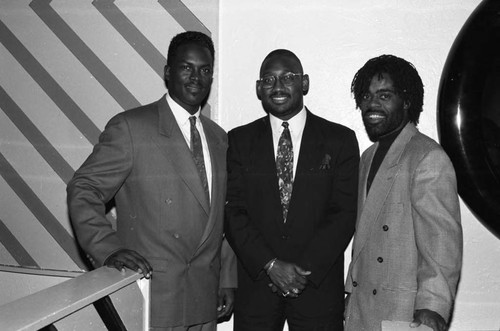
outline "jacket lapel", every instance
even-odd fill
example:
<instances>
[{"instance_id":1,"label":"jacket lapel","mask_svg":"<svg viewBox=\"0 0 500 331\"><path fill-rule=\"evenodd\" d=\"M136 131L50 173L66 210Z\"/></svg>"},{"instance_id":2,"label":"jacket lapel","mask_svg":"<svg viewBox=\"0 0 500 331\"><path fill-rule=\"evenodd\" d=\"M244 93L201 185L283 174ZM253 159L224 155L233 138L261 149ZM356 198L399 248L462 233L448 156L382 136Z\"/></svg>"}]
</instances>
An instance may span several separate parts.
<instances>
[{"instance_id":1,"label":"jacket lapel","mask_svg":"<svg viewBox=\"0 0 500 331\"><path fill-rule=\"evenodd\" d=\"M407 145L411 138L417 131L413 124L408 123L395 140L387 153L378 170L375 176L368 195L366 195L366 189L367 179L370 168L375 152L378 147L378 143L368 150L361 163L360 170L359 185L358 208L363 208L358 215L358 220L356 226L357 236L354 248L352 261L355 261L365 244L370 235L382 209L400 168L400 162Z\"/></svg>"},{"instance_id":2,"label":"jacket lapel","mask_svg":"<svg viewBox=\"0 0 500 331\"><path fill-rule=\"evenodd\" d=\"M159 118L159 135L154 137L153 140L158 146L162 153L164 153L168 160L172 165L199 202L202 207L208 215L209 213L209 203L206 197L201 180L198 175L198 171L185 140L172 112L166 101L165 96L158 102Z\"/></svg>"},{"instance_id":3,"label":"jacket lapel","mask_svg":"<svg viewBox=\"0 0 500 331\"><path fill-rule=\"evenodd\" d=\"M295 202L308 197L301 196L301 194L308 194L304 188L305 183L304 180L304 174L309 172L316 166L318 166L318 161L324 152L323 140L318 138L317 133L318 132L315 127L315 119L313 114L306 109L307 115L301 141L301 146L299 147L298 160L296 171L294 175L294 180L292 193L292 197L290 203L287 224L289 225L293 223L294 219L294 210L297 203Z\"/></svg>"},{"instance_id":4,"label":"jacket lapel","mask_svg":"<svg viewBox=\"0 0 500 331\"><path fill-rule=\"evenodd\" d=\"M205 135L210 153L212 174L211 197L211 202L215 201L217 203L211 203L208 220L198 248L208 239L218 219L213 215L217 215L219 207L221 209L219 196L224 194L224 187L225 183L223 183L218 179L220 175L220 169L226 169L224 164L225 160L226 146L215 133L207 123L207 119L203 116L199 116L203 126L203 130ZM226 197L222 197L223 200Z\"/></svg>"},{"instance_id":5,"label":"jacket lapel","mask_svg":"<svg viewBox=\"0 0 500 331\"><path fill-rule=\"evenodd\" d=\"M310 170L314 166L314 162L317 162L318 155L324 152L323 143L322 139L318 139L316 134L314 114L313 116L306 108L307 113L305 126L303 132L301 141L301 145L299 149L299 155L295 179L297 181L299 181L302 174ZM293 197L293 191L292 194Z\"/></svg>"},{"instance_id":6,"label":"jacket lapel","mask_svg":"<svg viewBox=\"0 0 500 331\"><path fill-rule=\"evenodd\" d=\"M269 192L267 198L271 200L268 206L276 206L280 207L269 211L276 214L275 219L279 226L283 226L283 222L281 204L278 181L277 177L276 164L272 131L269 116L266 116L260 120L260 124L257 131L255 133L255 140L252 147L250 159L252 163L252 172L262 175L263 177L261 184L267 186L262 190L265 192Z\"/></svg>"}]
</instances>

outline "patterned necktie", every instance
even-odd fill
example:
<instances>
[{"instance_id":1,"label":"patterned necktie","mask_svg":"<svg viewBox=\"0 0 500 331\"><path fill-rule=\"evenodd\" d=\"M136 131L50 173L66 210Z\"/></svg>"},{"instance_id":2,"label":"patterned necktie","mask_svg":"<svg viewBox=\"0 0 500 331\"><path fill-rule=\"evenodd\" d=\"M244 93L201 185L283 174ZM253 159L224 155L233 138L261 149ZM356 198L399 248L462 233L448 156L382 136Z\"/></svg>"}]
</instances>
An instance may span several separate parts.
<instances>
[{"instance_id":1,"label":"patterned necktie","mask_svg":"<svg viewBox=\"0 0 500 331\"><path fill-rule=\"evenodd\" d=\"M288 122L282 122L283 130L278 143L276 162L277 173L279 182L280 197L282 206L284 223L286 222L289 205L292 193L293 175L293 150L291 136L288 127Z\"/></svg>"},{"instance_id":2,"label":"patterned necktie","mask_svg":"<svg viewBox=\"0 0 500 331\"><path fill-rule=\"evenodd\" d=\"M189 117L191 133L190 138L190 142L192 154L194 160L198 170L207 199L209 202L209 190L206 172L204 160L202 144L200 134L196 127L196 117L194 116Z\"/></svg>"}]
</instances>

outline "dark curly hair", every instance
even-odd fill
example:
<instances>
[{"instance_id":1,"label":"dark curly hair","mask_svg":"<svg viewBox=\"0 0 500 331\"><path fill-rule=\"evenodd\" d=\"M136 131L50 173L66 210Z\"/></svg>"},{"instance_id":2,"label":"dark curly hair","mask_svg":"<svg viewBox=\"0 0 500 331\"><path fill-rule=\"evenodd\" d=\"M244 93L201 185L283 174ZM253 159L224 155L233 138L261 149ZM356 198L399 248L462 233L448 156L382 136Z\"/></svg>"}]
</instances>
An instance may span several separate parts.
<instances>
[{"instance_id":1,"label":"dark curly hair","mask_svg":"<svg viewBox=\"0 0 500 331\"><path fill-rule=\"evenodd\" d=\"M372 78L376 75L388 74L392 80L397 94L410 104L408 111L410 123L418 124L420 114L423 110L423 105L424 87L421 79L416 69L413 64L401 58L391 55L382 55L378 57L370 59L355 75L351 85L351 91L356 101L356 107L359 108L363 96L369 89Z\"/></svg>"},{"instance_id":2,"label":"dark curly hair","mask_svg":"<svg viewBox=\"0 0 500 331\"><path fill-rule=\"evenodd\" d=\"M172 38L169 46L167 58L167 65L171 65L174 58L175 58L177 50L181 45L192 43L199 45L199 46L207 48L211 54L213 60L215 57L215 51L213 42L211 38L203 33L196 31L187 31L178 34Z\"/></svg>"}]
</instances>

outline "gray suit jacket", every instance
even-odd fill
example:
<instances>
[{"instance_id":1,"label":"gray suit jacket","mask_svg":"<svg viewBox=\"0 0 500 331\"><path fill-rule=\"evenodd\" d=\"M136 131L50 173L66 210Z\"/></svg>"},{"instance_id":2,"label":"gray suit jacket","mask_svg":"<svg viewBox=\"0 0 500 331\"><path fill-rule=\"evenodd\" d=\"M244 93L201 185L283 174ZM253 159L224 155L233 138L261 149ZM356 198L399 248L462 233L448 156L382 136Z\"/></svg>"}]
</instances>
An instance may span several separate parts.
<instances>
[{"instance_id":1,"label":"gray suit jacket","mask_svg":"<svg viewBox=\"0 0 500 331\"><path fill-rule=\"evenodd\" d=\"M223 216L226 188L226 162L227 138L225 133L217 124L202 116L201 120L209 147L212 165L212 184L211 205L207 200L194 162L186 142L164 97L157 102L121 113L110 120L90 156L77 171L68 186L68 207L78 241L96 267L101 266L109 255L122 248L135 250L147 259L153 266L152 289L152 326L160 327L198 324L216 319L217 296L219 284L223 287L236 287L235 258L226 243L221 253L223 238ZM105 216L105 204L115 197L117 215L116 230Z\"/></svg>"},{"instance_id":2,"label":"gray suit jacket","mask_svg":"<svg viewBox=\"0 0 500 331\"><path fill-rule=\"evenodd\" d=\"M363 153L360 166L358 212L352 259L346 282L346 292L351 293L346 311L346 330L381 330L381 320L412 321L414 310L426 308L438 312L445 320L449 318L455 296L461 268L462 254L462 232L455 173L448 156L436 142L419 132L413 124L409 122L392 144L375 177L368 195L366 193L366 184L370 166L379 143L374 144Z\"/></svg>"}]
</instances>

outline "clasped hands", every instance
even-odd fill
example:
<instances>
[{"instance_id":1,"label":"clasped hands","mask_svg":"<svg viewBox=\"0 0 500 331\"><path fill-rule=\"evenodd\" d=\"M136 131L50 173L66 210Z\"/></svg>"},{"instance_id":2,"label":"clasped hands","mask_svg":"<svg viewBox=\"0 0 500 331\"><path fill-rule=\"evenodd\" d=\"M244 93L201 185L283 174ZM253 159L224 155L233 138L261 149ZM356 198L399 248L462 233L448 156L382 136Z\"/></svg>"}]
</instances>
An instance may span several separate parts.
<instances>
[{"instance_id":1,"label":"clasped hands","mask_svg":"<svg viewBox=\"0 0 500 331\"><path fill-rule=\"evenodd\" d=\"M307 277L311 272L306 270L295 264L275 259L270 267L268 266L266 271L271 281L269 286L273 292L286 297L290 297L297 298L305 288L308 282Z\"/></svg>"}]
</instances>

